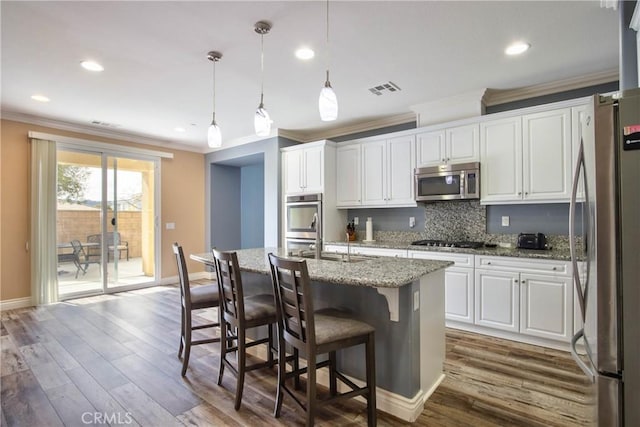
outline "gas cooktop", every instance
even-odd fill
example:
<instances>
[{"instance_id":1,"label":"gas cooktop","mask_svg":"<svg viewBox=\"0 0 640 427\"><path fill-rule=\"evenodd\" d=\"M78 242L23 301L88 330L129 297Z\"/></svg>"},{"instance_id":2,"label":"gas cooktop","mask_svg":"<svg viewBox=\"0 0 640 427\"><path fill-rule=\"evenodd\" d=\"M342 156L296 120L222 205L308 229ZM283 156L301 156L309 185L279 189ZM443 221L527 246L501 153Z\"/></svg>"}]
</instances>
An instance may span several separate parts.
<instances>
[{"instance_id":1,"label":"gas cooktop","mask_svg":"<svg viewBox=\"0 0 640 427\"><path fill-rule=\"evenodd\" d=\"M453 241L435 240L431 240L420 240L412 242L412 245L438 247L466 248L474 248L472 249L480 248L484 246L484 242L466 241Z\"/></svg>"}]
</instances>

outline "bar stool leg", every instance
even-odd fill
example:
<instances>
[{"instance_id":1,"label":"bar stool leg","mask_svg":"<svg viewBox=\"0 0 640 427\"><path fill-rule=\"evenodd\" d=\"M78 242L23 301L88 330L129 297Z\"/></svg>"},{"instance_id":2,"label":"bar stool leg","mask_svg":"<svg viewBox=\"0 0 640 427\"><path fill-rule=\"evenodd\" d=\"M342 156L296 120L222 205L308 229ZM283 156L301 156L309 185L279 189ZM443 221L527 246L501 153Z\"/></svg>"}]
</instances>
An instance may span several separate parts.
<instances>
[{"instance_id":1,"label":"bar stool leg","mask_svg":"<svg viewBox=\"0 0 640 427\"><path fill-rule=\"evenodd\" d=\"M277 388L276 401L274 411L274 417L279 419L283 401L283 388L285 379L286 367L286 351L284 338L282 338L282 333L279 329L278 334L278 375Z\"/></svg>"},{"instance_id":2,"label":"bar stool leg","mask_svg":"<svg viewBox=\"0 0 640 427\"><path fill-rule=\"evenodd\" d=\"M228 326L226 321L222 320L220 323L220 334L221 338L220 341L221 345L220 349L219 370L219 374L218 378L217 385L221 386L224 372L225 364L224 362L226 358L227 352L227 346L228 342L227 340L228 330Z\"/></svg>"},{"instance_id":3,"label":"bar stool leg","mask_svg":"<svg viewBox=\"0 0 640 427\"><path fill-rule=\"evenodd\" d=\"M376 398L376 388L375 345L375 333L370 333L366 342L366 376L368 391L367 405L368 423L368 427L373 427L377 425Z\"/></svg>"},{"instance_id":4,"label":"bar stool leg","mask_svg":"<svg viewBox=\"0 0 640 427\"><path fill-rule=\"evenodd\" d=\"M185 314L184 329L185 327L184 333L185 347L184 351L183 366L181 374L183 376L185 376L187 371L190 354L191 347L192 333L192 326L191 319L189 314Z\"/></svg>"},{"instance_id":5,"label":"bar stool leg","mask_svg":"<svg viewBox=\"0 0 640 427\"><path fill-rule=\"evenodd\" d=\"M337 364L336 351L331 351L333 352L329 352L329 361L330 389L330 396L337 396L337 383L336 376Z\"/></svg>"},{"instance_id":6,"label":"bar stool leg","mask_svg":"<svg viewBox=\"0 0 640 427\"><path fill-rule=\"evenodd\" d=\"M306 393L307 399L306 426L310 427L314 425L314 421L316 409L316 364L315 355L309 355L307 363L307 388Z\"/></svg>"},{"instance_id":7,"label":"bar stool leg","mask_svg":"<svg viewBox=\"0 0 640 427\"><path fill-rule=\"evenodd\" d=\"M236 393L235 402L235 409L239 410L241 404L245 374L246 360L246 351L245 332L245 328L238 328L237 355L238 355L237 368L238 366L237 377Z\"/></svg>"}]
</instances>

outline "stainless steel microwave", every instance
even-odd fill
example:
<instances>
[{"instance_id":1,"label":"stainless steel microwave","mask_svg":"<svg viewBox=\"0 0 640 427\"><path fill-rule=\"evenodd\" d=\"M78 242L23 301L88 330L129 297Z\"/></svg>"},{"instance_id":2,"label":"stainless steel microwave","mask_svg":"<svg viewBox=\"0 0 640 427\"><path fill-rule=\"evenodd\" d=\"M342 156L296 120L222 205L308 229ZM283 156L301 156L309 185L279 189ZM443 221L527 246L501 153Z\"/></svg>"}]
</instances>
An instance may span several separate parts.
<instances>
[{"instance_id":1,"label":"stainless steel microwave","mask_svg":"<svg viewBox=\"0 0 640 427\"><path fill-rule=\"evenodd\" d=\"M480 198L480 162L472 162L466 163L420 168L415 168L415 200L419 202L424 201L461 200L467 199L471 200Z\"/></svg>"}]
</instances>

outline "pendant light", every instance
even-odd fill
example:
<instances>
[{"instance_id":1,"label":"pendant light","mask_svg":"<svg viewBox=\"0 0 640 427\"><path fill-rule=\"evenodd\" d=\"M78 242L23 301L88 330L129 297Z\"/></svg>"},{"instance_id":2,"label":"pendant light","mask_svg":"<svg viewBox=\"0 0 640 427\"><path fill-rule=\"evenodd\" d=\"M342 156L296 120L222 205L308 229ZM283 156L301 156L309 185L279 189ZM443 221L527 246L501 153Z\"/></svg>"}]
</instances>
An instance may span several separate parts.
<instances>
[{"instance_id":1,"label":"pendant light","mask_svg":"<svg viewBox=\"0 0 640 427\"><path fill-rule=\"evenodd\" d=\"M222 54L216 51L210 51L207 55L208 59L213 62L213 110L212 121L208 129L207 138L208 146L212 148L217 148L222 146L222 140L220 128L216 122L215 117L216 84L215 65L221 58Z\"/></svg>"},{"instance_id":2,"label":"pendant light","mask_svg":"<svg viewBox=\"0 0 640 427\"><path fill-rule=\"evenodd\" d=\"M264 106L263 100L264 86L264 48L263 41L264 35L269 33L271 26L268 22L260 21L255 24L254 30L261 36L261 88L260 103L256 110L254 118L254 127L256 135L261 136L268 136L271 131L271 120L269 115Z\"/></svg>"},{"instance_id":3,"label":"pendant light","mask_svg":"<svg viewBox=\"0 0 640 427\"><path fill-rule=\"evenodd\" d=\"M318 103L320 115L322 121L332 121L337 119L338 113L338 106L336 94L331 86L329 76L330 51L329 50L329 0L326 1L326 34L327 56L326 80L324 86L321 90Z\"/></svg>"}]
</instances>

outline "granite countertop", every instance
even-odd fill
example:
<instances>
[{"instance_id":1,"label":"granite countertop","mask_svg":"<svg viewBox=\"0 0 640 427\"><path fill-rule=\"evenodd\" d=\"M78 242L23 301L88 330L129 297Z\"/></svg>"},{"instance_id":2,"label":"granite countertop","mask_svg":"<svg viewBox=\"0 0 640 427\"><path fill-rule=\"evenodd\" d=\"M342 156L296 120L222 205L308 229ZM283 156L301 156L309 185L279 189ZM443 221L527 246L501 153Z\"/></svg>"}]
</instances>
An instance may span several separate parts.
<instances>
[{"instance_id":1,"label":"granite countertop","mask_svg":"<svg viewBox=\"0 0 640 427\"><path fill-rule=\"evenodd\" d=\"M385 257L372 257L363 261L350 263L337 261L306 259L310 278L317 281L358 286L389 288L397 288L412 282L425 275L447 267L454 264L452 262L431 260ZM264 274L270 274L268 255L271 252L279 256L287 256L284 248L256 248L237 250L238 259L241 270ZM211 252L201 254L192 254L189 258L212 266L213 260Z\"/></svg>"},{"instance_id":2,"label":"granite countertop","mask_svg":"<svg viewBox=\"0 0 640 427\"><path fill-rule=\"evenodd\" d=\"M476 249L468 248L456 248L423 246L411 245L411 241L381 241L370 242L356 241L349 243L353 247L363 247L387 249L413 250L430 252L461 253L477 255L498 256L528 258L547 259L567 261L571 260L569 248L542 250L534 250L498 247L492 248L484 247ZM344 241L336 241L334 242L325 242L326 245L334 245L345 246L348 244Z\"/></svg>"}]
</instances>

